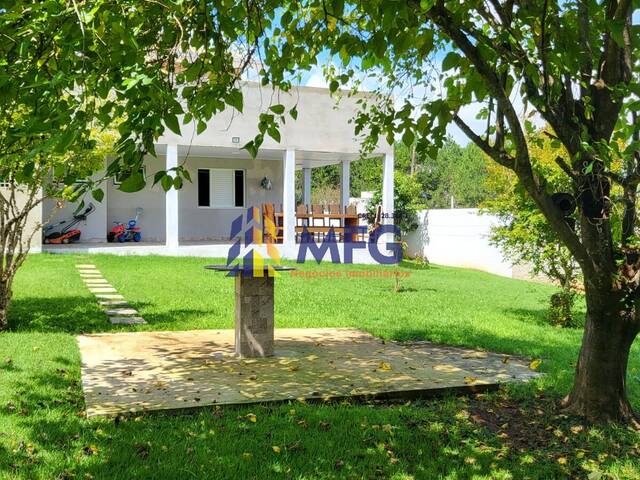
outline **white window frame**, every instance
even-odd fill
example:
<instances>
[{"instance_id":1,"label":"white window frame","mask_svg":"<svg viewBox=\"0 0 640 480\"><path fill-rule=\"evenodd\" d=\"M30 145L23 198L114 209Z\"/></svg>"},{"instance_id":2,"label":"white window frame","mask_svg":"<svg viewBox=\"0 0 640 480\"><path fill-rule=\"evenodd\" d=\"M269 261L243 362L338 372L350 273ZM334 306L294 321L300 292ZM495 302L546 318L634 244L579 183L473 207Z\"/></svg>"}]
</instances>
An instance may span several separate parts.
<instances>
[{"instance_id":1,"label":"white window frame","mask_svg":"<svg viewBox=\"0 0 640 480\"><path fill-rule=\"evenodd\" d=\"M246 180L246 175L247 177L246 169L240 168L226 168L204 167L198 167L196 170L196 175L199 170L209 170L209 194L210 206L204 206L198 205L199 191L199 184L197 185L196 194L196 207L202 209L245 209L247 195ZM213 186L214 172L223 171L232 173L231 200L232 205L225 206L221 205L213 205L213 194L214 190ZM236 171L243 171L243 197L242 206L237 206L233 205L235 202L235 178L234 176Z\"/></svg>"}]
</instances>

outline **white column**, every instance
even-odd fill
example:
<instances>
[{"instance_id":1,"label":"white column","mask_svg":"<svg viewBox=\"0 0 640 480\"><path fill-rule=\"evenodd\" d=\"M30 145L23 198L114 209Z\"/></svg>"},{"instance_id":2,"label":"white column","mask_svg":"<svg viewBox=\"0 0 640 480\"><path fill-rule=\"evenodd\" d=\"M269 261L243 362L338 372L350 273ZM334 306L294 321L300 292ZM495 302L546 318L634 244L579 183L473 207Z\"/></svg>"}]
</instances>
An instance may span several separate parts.
<instances>
[{"instance_id":1,"label":"white column","mask_svg":"<svg viewBox=\"0 0 640 480\"><path fill-rule=\"evenodd\" d=\"M177 248L179 244L179 191L173 188L171 188L166 194L166 246L172 248ZM167 145L166 158L166 169L168 170L178 166L178 145ZM171 172L170 175L174 176Z\"/></svg>"},{"instance_id":2,"label":"white column","mask_svg":"<svg viewBox=\"0 0 640 480\"><path fill-rule=\"evenodd\" d=\"M388 217L381 222L383 223L393 224L394 202L394 153L389 153L384 155L383 164L382 205L382 215Z\"/></svg>"},{"instance_id":3,"label":"white column","mask_svg":"<svg viewBox=\"0 0 640 480\"><path fill-rule=\"evenodd\" d=\"M307 206L311 204L311 190L312 168L303 168L303 204Z\"/></svg>"},{"instance_id":4,"label":"white column","mask_svg":"<svg viewBox=\"0 0 640 480\"><path fill-rule=\"evenodd\" d=\"M296 223L295 216L295 150L285 150L283 158L283 244L295 244L295 227Z\"/></svg>"},{"instance_id":5,"label":"white column","mask_svg":"<svg viewBox=\"0 0 640 480\"><path fill-rule=\"evenodd\" d=\"M350 160L343 160L341 164L341 212L345 214L345 208L349 205L350 193Z\"/></svg>"}]
</instances>

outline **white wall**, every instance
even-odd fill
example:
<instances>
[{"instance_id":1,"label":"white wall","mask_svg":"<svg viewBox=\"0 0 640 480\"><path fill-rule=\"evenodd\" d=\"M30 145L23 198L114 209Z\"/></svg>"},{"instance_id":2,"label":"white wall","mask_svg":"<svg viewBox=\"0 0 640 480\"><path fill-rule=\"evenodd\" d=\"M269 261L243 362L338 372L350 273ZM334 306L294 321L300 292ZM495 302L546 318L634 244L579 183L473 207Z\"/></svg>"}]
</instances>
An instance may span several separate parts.
<instances>
[{"instance_id":1,"label":"white wall","mask_svg":"<svg viewBox=\"0 0 640 480\"><path fill-rule=\"evenodd\" d=\"M419 255L425 256L429 261L436 264L479 269L485 271L508 277L513 277L513 267L509 262L504 260L500 250L489 243L490 228L498 222L496 217L489 215L481 215L477 209L434 209L419 211L419 229L406 236L408 255L412 257Z\"/></svg>"},{"instance_id":2,"label":"white wall","mask_svg":"<svg viewBox=\"0 0 640 480\"><path fill-rule=\"evenodd\" d=\"M354 131L355 125L349 122L359 109L358 101L372 93L359 93L351 97L340 91L331 96L328 89L309 87L295 87L289 93L281 92L274 92L272 88L253 82L245 82L243 86L244 106L242 114L230 108L218 114L208 123L208 128L200 134L196 134L194 124L181 125L181 137L167 129L156 144L167 144L238 147L253 139L258 132L258 120L260 113L267 111L271 104L284 104L288 110L297 104L298 116L296 120L287 116L287 122L281 129L281 141L277 142L267 135L264 139L262 149L289 149L322 152L351 153L357 154L360 150L361 138L357 138ZM382 140L376 149L377 153L392 153L394 148ZM232 144L232 137L239 137L239 144ZM340 103L336 104L337 95L342 96Z\"/></svg>"},{"instance_id":3,"label":"white wall","mask_svg":"<svg viewBox=\"0 0 640 480\"><path fill-rule=\"evenodd\" d=\"M141 229L143 241L164 242L166 233L165 228L166 219L165 212L165 200L166 194L160 185L153 186L153 180L157 171L165 169L166 161L164 157L156 158L148 156L144 163L146 171L147 184L143 190L133 193L121 192L113 180L107 180L107 196L106 201L108 206L105 224L105 232L111 229L114 222L126 223L136 215L136 209L140 206L144 211L139 220L139 225Z\"/></svg>"},{"instance_id":4,"label":"white wall","mask_svg":"<svg viewBox=\"0 0 640 480\"><path fill-rule=\"evenodd\" d=\"M36 232L35 235L33 231L40 230L42 221L42 204L40 204L32 209L27 216L27 220L24 227L21 240L23 248L26 248L26 240L33 235L30 245L30 253L38 253L41 251L42 241L42 237L41 232ZM27 201L26 193L18 190L16 194L16 198L15 203L18 209L22 209ZM0 192L7 198L10 194L10 190L0 186Z\"/></svg>"}]
</instances>

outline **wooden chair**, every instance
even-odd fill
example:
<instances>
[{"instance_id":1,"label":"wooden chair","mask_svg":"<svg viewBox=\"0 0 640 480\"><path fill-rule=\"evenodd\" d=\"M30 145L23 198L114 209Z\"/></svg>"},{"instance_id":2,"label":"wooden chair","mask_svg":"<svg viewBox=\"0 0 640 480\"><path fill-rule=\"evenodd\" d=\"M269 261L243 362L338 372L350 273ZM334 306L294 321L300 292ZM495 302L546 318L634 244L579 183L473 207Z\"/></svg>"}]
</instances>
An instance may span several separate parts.
<instances>
[{"instance_id":1,"label":"wooden chair","mask_svg":"<svg viewBox=\"0 0 640 480\"><path fill-rule=\"evenodd\" d=\"M329 217L328 219L327 226L334 227L335 231L337 232L339 228L343 226L342 223L342 219L338 218L333 218ZM339 216L341 212L340 205L336 204L328 204L328 213L331 215L335 215Z\"/></svg>"},{"instance_id":2,"label":"wooden chair","mask_svg":"<svg viewBox=\"0 0 640 480\"><path fill-rule=\"evenodd\" d=\"M296 227L301 227L308 226L310 220L306 216L308 213L308 207L303 204L299 204L296 208ZM298 239L299 237L297 234L296 236Z\"/></svg>"},{"instance_id":3,"label":"wooden chair","mask_svg":"<svg viewBox=\"0 0 640 480\"><path fill-rule=\"evenodd\" d=\"M283 232L282 225L277 221L275 213L275 207L273 203L262 204L263 226L264 241L274 243L282 243L282 236ZM275 225L275 239L271 234L267 232L266 225L267 227L267 222L272 222L273 225Z\"/></svg>"},{"instance_id":4,"label":"wooden chair","mask_svg":"<svg viewBox=\"0 0 640 480\"><path fill-rule=\"evenodd\" d=\"M354 218L346 218L344 223L345 229L348 227L359 227L359 218L357 213L357 209L356 205L349 205L345 207L345 214ZM349 235L350 238L345 238L345 241L353 241L353 237L355 236L356 240L360 240L364 241L364 232L357 231L359 233Z\"/></svg>"},{"instance_id":5,"label":"wooden chair","mask_svg":"<svg viewBox=\"0 0 640 480\"><path fill-rule=\"evenodd\" d=\"M324 205L311 205L311 217L309 227L326 227L325 217L314 217L313 215L321 214L320 215L324 214ZM318 240L321 234L317 232Z\"/></svg>"}]
</instances>

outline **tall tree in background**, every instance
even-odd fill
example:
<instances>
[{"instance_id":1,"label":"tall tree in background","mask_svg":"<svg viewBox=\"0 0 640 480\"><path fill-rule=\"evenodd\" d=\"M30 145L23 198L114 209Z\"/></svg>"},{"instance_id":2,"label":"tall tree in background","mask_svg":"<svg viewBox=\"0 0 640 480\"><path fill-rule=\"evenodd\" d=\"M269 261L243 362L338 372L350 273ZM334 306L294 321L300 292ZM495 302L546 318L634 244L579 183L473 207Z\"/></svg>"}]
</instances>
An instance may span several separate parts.
<instances>
[{"instance_id":1,"label":"tall tree in background","mask_svg":"<svg viewBox=\"0 0 640 480\"><path fill-rule=\"evenodd\" d=\"M484 211L497 216L501 222L491 228L491 242L500 248L504 256L513 263L530 267L535 275L541 274L554 281L559 285L560 291L552 294L550 300L549 319L552 324L563 326L574 326L578 324L572 312L576 291L576 284L580 275L579 267L568 248L563 244L513 172L495 163L489 170L489 174L486 180L486 189L492 193L482 204ZM556 158L568 159L566 152L559 142L553 142L549 137L552 132L543 130L528 137L533 169L548 180L550 188L557 192L565 192L571 189L571 181L564 173L557 163ZM575 214L567 216L567 221L576 222ZM564 196L565 201L570 201L569 196Z\"/></svg>"},{"instance_id":2,"label":"tall tree in background","mask_svg":"<svg viewBox=\"0 0 640 480\"><path fill-rule=\"evenodd\" d=\"M485 180L487 176L487 159L481 150L472 143L462 147L448 137L433 158L427 156L418 166L415 174L429 196L428 207L433 208L476 208L488 195Z\"/></svg>"}]
</instances>

